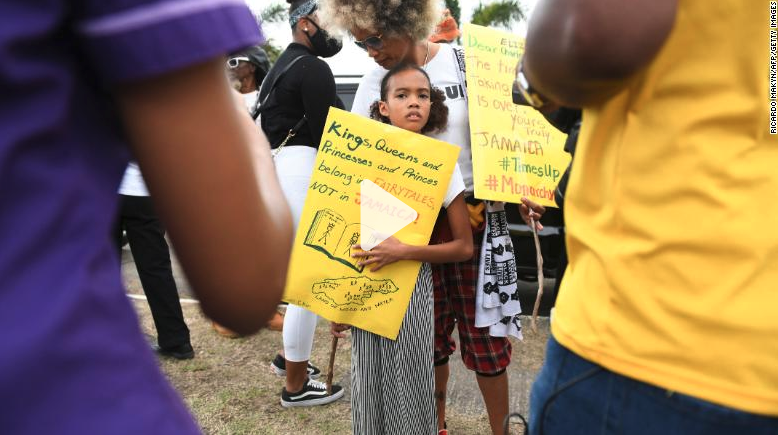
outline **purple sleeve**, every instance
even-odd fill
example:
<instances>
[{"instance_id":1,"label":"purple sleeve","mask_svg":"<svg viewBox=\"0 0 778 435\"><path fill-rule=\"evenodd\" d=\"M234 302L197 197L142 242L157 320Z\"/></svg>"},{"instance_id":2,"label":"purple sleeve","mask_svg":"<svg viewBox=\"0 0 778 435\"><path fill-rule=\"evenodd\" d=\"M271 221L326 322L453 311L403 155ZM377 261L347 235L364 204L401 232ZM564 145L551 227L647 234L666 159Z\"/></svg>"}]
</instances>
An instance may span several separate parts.
<instances>
[{"instance_id":1,"label":"purple sleeve","mask_svg":"<svg viewBox=\"0 0 778 435\"><path fill-rule=\"evenodd\" d=\"M74 29L79 36L80 43L90 63L107 83L129 82L170 72L215 58L264 41L258 22L242 0L86 0L76 20Z\"/></svg>"}]
</instances>

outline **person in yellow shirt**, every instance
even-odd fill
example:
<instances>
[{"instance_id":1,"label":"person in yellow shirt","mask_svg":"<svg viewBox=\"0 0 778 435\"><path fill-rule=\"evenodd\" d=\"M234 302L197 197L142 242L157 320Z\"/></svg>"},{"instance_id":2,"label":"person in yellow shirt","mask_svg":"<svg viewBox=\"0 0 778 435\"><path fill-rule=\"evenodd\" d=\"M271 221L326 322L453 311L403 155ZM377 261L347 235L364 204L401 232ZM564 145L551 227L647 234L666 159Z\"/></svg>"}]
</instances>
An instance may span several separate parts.
<instances>
[{"instance_id":1,"label":"person in yellow shirt","mask_svg":"<svg viewBox=\"0 0 778 435\"><path fill-rule=\"evenodd\" d=\"M567 244L570 261L555 310L545 364L532 388L530 422L532 434L665 434L778 433L778 231L778 201L773 201L778 190L778 136L771 134L771 119L775 120L775 65L778 33L775 1L709 0L541 0L532 18L516 87L535 108L551 102L583 109L583 123L566 199Z\"/></svg>"}]
</instances>

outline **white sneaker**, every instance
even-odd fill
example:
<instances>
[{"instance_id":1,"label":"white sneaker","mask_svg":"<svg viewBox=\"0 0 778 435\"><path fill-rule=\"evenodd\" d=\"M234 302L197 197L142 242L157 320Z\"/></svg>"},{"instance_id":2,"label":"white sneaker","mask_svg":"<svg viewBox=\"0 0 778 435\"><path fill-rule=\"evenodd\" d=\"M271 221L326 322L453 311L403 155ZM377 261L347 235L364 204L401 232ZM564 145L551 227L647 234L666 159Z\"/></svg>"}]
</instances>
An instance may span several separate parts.
<instances>
[{"instance_id":1,"label":"white sneaker","mask_svg":"<svg viewBox=\"0 0 778 435\"><path fill-rule=\"evenodd\" d=\"M302 390L294 393L290 393L284 388L281 394L281 405L284 407L304 407L328 404L343 397L344 392L341 386L333 384L331 393L327 393L326 386L324 383L317 381L308 379L304 385Z\"/></svg>"}]
</instances>

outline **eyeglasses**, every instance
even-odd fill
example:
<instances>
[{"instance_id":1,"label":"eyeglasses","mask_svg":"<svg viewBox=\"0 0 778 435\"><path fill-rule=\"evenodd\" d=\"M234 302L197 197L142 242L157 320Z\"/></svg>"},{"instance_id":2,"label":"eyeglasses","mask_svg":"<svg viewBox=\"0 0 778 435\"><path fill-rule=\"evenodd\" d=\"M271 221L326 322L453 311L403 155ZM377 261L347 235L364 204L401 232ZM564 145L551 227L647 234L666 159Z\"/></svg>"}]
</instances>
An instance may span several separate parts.
<instances>
[{"instance_id":1,"label":"eyeglasses","mask_svg":"<svg viewBox=\"0 0 778 435\"><path fill-rule=\"evenodd\" d=\"M241 61L249 62L251 60L247 57L235 57L227 60L227 64L229 68L233 69L238 67Z\"/></svg>"},{"instance_id":2,"label":"eyeglasses","mask_svg":"<svg viewBox=\"0 0 778 435\"><path fill-rule=\"evenodd\" d=\"M366 51L369 47L375 50L381 50L383 47L382 34L377 35L373 35L368 37L363 40L354 40L355 44L360 48Z\"/></svg>"}]
</instances>

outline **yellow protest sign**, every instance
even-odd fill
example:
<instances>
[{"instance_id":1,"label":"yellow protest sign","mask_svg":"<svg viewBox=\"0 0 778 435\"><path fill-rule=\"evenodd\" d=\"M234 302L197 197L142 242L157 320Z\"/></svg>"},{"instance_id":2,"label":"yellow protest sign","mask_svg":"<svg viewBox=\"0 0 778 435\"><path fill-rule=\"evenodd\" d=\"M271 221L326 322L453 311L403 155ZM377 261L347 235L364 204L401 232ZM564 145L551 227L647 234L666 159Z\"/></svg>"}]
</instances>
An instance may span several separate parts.
<instances>
[{"instance_id":1,"label":"yellow protest sign","mask_svg":"<svg viewBox=\"0 0 778 435\"><path fill-rule=\"evenodd\" d=\"M284 297L285 301L305 308L335 322L346 323L391 339L396 339L419 273L420 262L400 261L373 272L351 256L353 244L360 244L361 212L369 210L392 214L398 211L390 204L361 192L362 181L368 180L412 208L419 216L395 235L401 242L412 245L424 245L428 243L459 154L459 147L337 109L331 108L327 119L293 248Z\"/></svg>"},{"instance_id":2,"label":"yellow protest sign","mask_svg":"<svg viewBox=\"0 0 778 435\"><path fill-rule=\"evenodd\" d=\"M464 24L463 39L465 52L475 196L478 198L516 203L520 202L521 197L526 196L546 206L556 206L554 200L555 188L571 158L563 149L566 136L554 127L534 108L516 105L512 101L512 84L515 77L515 68L524 51L524 39L509 33L471 24Z\"/></svg>"}]
</instances>

